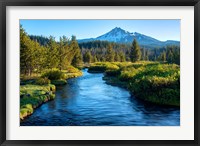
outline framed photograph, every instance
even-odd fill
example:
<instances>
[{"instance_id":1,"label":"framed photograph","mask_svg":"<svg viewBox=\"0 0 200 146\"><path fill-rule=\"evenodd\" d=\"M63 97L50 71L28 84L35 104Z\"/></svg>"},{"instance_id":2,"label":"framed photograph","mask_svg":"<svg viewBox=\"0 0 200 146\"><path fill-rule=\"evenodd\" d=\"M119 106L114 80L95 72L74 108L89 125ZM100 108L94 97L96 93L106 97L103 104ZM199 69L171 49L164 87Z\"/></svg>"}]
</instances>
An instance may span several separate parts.
<instances>
[{"instance_id":1,"label":"framed photograph","mask_svg":"<svg viewBox=\"0 0 200 146\"><path fill-rule=\"evenodd\" d=\"M81 1L77 0L44 0L38 1L6 0L0 2L1 16L1 37L0 41L1 47L0 57L1 77L0 100L1 106L0 119L0 142L2 146L7 145L108 145L185 145L190 146L199 144L199 123L198 76L199 35L199 10L200 2L191 0L180 1L176 0L172 1L168 0L159 1L155 0L127 0L123 1L85 0Z\"/></svg>"}]
</instances>

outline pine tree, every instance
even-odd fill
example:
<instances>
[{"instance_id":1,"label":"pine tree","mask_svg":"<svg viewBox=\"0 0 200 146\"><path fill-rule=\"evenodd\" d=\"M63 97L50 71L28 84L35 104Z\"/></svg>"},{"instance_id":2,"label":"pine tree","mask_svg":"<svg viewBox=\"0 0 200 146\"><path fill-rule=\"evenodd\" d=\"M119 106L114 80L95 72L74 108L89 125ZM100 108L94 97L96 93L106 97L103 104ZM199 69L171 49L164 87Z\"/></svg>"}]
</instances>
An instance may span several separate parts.
<instances>
[{"instance_id":1,"label":"pine tree","mask_svg":"<svg viewBox=\"0 0 200 146\"><path fill-rule=\"evenodd\" d=\"M47 46L48 50L46 56L47 58L46 63L49 69L56 68L58 68L59 62L59 57L58 57L59 55L58 46L56 42L54 37L52 36L50 36L49 39L48 48Z\"/></svg>"},{"instance_id":2,"label":"pine tree","mask_svg":"<svg viewBox=\"0 0 200 146\"><path fill-rule=\"evenodd\" d=\"M165 50L162 54L162 61L165 62L166 62L166 54Z\"/></svg>"},{"instance_id":3,"label":"pine tree","mask_svg":"<svg viewBox=\"0 0 200 146\"><path fill-rule=\"evenodd\" d=\"M173 54L171 50L170 50L168 54L167 59L168 63L173 63Z\"/></svg>"},{"instance_id":4,"label":"pine tree","mask_svg":"<svg viewBox=\"0 0 200 146\"><path fill-rule=\"evenodd\" d=\"M60 70L65 69L70 63L69 64L70 56L69 58L70 54L71 50L70 51L69 44L68 45L69 41L66 37L67 36L62 36L64 37L60 37L59 45L58 49L59 55L58 54L59 60L59 64L58 66Z\"/></svg>"},{"instance_id":5,"label":"pine tree","mask_svg":"<svg viewBox=\"0 0 200 146\"><path fill-rule=\"evenodd\" d=\"M24 29L23 29L21 25L20 28L20 68L21 72L25 73L23 74L28 74L30 77L34 68L34 44L28 36Z\"/></svg>"},{"instance_id":6,"label":"pine tree","mask_svg":"<svg viewBox=\"0 0 200 146\"><path fill-rule=\"evenodd\" d=\"M106 56L106 61L111 62L115 61L114 60L114 57L115 55L111 44L109 44L107 49Z\"/></svg>"},{"instance_id":7,"label":"pine tree","mask_svg":"<svg viewBox=\"0 0 200 146\"><path fill-rule=\"evenodd\" d=\"M82 65L82 56L81 51L79 47L77 40L76 42L76 37L74 36L72 36L71 44L71 48L73 48L74 53L73 58L71 64L75 67L80 67L78 66Z\"/></svg>"},{"instance_id":8,"label":"pine tree","mask_svg":"<svg viewBox=\"0 0 200 146\"><path fill-rule=\"evenodd\" d=\"M94 54L93 61L94 62L98 62L97 56L95 55Z\"/></svg>"},{"instance_id":9,"label":"pine tree","mask_svg":"<svg viewBox=\"0 0 200 146\"><path fill-rule=\"evenodd\" d=\"M147 49L146 51L145 54L146 52L145 59L147 61L149 61L149 51Z\"/></svg>"},{"instance_id":10,"label":"pine tree","mask_svg":"<svg viewBox=\"0 0 200 146\"><path fill-rule=\"evenodd\" d=\"M115 62L119 62L121 60L119 55L118 52L115 52L114 60Z\"/></svg>"},{"instance_id":11,"label":"pine tree","mask_svg":"<svg viewBox=\"0 0 200 146\"><path fill-rule=\"evenodd\" d=\"M90 50L86 51L86 52L83 57L84 62L89 63L93 62L92 61L92 56Z\"/></svg>"},{"instance_id":12,"label":"pine tree","mask_svg":"<svg viewBox=\"0 0 200 146\"><path fill-rule=\"evenodd\" d=\"M119 53L120 59L121 62L125 62L126 60L126 59L125 55L122 51Z\"/></svg>"},{"instance_id":13,"label":"pine tree","mask_svg":"<svg viewBox=\"0 0 200 146\"><path fill-rule=\"evenodd\" d=\"M132 44L130 55L130 58L132 62L135 62L140 60L141 56L141 52L138 42L136 40L135 38Z\"/></svg>"},{"instance_id":14,"label":"pine tree","mask_svg":"<svg viewBox=\"0 0 200 146\"><path fill-rule=\"evenodd\" d=\"M142 56L141 60L145 60L146 56L146 50L143 48L141 48L142 55L140 56Z\"/></svg>"}]
</instances>

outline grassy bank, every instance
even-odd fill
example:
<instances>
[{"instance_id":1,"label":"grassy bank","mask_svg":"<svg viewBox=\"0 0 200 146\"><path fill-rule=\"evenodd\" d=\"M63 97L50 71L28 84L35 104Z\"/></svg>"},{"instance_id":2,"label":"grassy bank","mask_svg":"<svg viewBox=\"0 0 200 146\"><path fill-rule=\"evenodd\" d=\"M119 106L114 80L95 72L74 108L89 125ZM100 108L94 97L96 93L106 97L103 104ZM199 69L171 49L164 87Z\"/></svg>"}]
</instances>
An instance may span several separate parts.
<instances>
[{"instance_id":1,"label":"grassy bank","mask_svg":"<svg viewBox=\"0 0 200 146\"><path fill-rule=\"evenodd\" d=\"M50 100L53 100L55 98L55 94L54 93L56 89L55 85L49 84L47 85L21 85L20 88L20 119L22 120L26 117L30 115L35 111L33 110L42 104Z\"/></svg>"},{"instance_id":2,"label":"grassy bank","mask_svg":"<svg viewBox=\"0 0 200 146\"><path fill-rule=\"evenodd\" d=\"M92 64L88 71L91 72L95 72L96 69L98 73L99 72L103 72L105 73L104 80L109 84L126 88L136 97L146 101L151 102L156 104L165 105L180 106L180 68L178 65L174 64L168 64L156 62L147 62L125 63L118 62L110 63L106 62L104 63L98 63Z\"/></svg>"},{"instance_id":3,"label":"grassy bank","mask_svg":"<svg viewBox=\"0 0 200 146\"><path fill-rule=\"evenodd\" d=\"M82 76L82 71L72 66L68 66L65 70L61 70L61 71L57 69L46 70L41 73L34 74L31 76L21 76L20 81L20 119L22 120L33 113L35 108L36 108L42 104L50 100L53 100L55 97L56 86L64 85L67 84L67 79Z\"/></svg>"},{"instance_id":4,"label":"grassy bank","mask_svg":"<svg viewBox=\"0 0 200 146\"><path fill-rule=\"evenodd\" d=\"M21 75L20 77L20 81L21 85L32 84L34 84L41 85L50 83L56 85L63 85L67 83L67 79L73 78L77 77L82 76L82 71L72 66L68 66L65 70L53 69L44 70L43 72L39 73L36 74L36 73L30 76ZM47 81L48 80L50 81Z\"/></svg>"}]
</instances>

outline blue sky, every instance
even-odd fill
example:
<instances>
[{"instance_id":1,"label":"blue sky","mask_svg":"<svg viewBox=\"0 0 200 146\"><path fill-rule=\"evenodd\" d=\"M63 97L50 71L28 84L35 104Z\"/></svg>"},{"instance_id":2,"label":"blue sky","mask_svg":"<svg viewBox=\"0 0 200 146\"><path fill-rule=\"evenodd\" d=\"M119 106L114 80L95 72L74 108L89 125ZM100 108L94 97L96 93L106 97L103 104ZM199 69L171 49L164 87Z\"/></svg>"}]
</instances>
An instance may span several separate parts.
<instances>
[{"instance_id":1,"label":"blue sky","mask_svg":"<svg viewBox=\"0 0 200 146\"><path fill-rule=\"evenodd\" d=\"M59 37L64 35L68 37L75 35L77 39L94 38L106 33L112 29L116 27L120 27L125 30L131 32L136 32L141 33L145 35L150 36L157 39L162 41L171 40L175 40L180 41L180 20L46 20L42 19L44 20L20 20L20 24L21 24L28 34L35 35L42 35L48 37L51 35L55 37L57 41L58 39L59 41Z\"/></svg>"}]
</instances>

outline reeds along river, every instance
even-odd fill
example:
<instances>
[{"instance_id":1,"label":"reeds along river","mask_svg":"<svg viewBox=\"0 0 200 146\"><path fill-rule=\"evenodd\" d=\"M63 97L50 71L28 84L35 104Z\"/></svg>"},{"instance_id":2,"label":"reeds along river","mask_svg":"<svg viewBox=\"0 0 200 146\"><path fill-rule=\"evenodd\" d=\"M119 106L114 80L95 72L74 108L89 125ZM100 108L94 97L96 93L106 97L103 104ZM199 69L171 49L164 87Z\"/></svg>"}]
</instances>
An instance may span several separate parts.
<instances>
[{"instance_id":1,"label":"reeds along river","mask_svg":"<svg viewBox=\"0 0 200 146\"><path fill-rule=\"evenodd\" d=\"M61 87L57 87L56 96L55 100L46 103L34 111L33 115L32 115L21 122L21 126L180 126L180 112L179 108L157 106L152 104L141 101L130 95L128 91L122 88L106 84L104 80L102 80L103 74L99 73L92 74L87 72L86 68L83 72L83 76L77 78L69 79L67 85Z\"/></svg>"}]
</instances>

